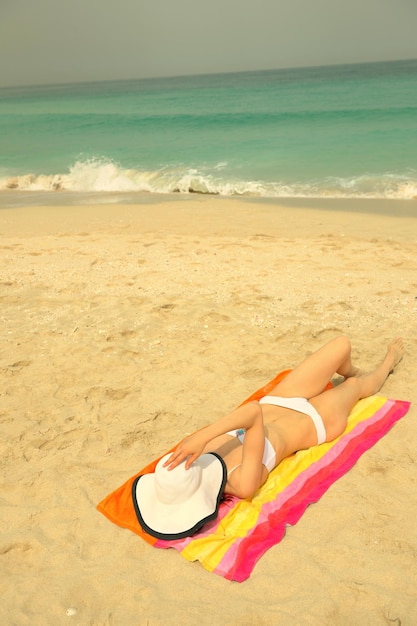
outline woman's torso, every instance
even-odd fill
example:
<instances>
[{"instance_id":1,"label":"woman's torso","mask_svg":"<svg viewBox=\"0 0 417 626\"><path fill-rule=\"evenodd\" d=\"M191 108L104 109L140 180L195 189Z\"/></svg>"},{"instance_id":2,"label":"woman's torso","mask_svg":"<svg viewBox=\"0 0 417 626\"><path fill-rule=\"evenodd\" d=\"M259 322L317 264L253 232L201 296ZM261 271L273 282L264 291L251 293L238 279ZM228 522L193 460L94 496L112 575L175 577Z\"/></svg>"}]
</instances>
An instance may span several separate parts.
<instances>
[{"instance_id":1,"label":"woman's torso","mask_svg":"<svg viewBox=\"0 0 417 626\"><path fill-rule=\"evenodd\" d=\"M262 408L265 432L265 436L270 442L274 449L276 456L275 467L284 458L296 450L306 448L316 444L314 427L310 417L295 410L264 404ZM242 463L242 444L237 437L228 434L224 434L212 440L206 447L204 452L217 452L225 461L228 473ZM225 492L230 493L232 489L228 490L228 484Z\"/></svg>"}]
</instances>

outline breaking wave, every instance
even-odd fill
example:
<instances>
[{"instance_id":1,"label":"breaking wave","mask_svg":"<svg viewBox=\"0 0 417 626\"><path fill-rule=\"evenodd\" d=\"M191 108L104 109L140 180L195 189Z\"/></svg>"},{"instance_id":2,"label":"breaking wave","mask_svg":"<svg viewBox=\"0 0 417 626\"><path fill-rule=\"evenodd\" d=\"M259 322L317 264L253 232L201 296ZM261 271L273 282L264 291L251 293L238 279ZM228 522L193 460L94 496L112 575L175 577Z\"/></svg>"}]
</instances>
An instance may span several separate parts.
<instances>
[{"instance_id":1,"label":"breaking wave","mask_svg":"<svg viewBox=\"0 0 417 626\"><path fill-rule=\"evenodd\" d=\"M0 190L38 191L109 192L143 192L163 194L179 193L184 194L192 193L227 196L247 196L277 198L297 197L302 198L367 198L408 199L417 198L417 171L411 171L403 175L390 173L379 175L364 175L354 178L331 177L303 182L286 183L281 181L273 182L254 180L242 180L223 177L228 163L219 163L209 171L185 168L163 168L156 170L127 169L110 160L98 159L91 159L84 161L78 161L69 169L68 173L56 174L28 174L12 176L0 176Z\"/></svg>"}]
</instances>

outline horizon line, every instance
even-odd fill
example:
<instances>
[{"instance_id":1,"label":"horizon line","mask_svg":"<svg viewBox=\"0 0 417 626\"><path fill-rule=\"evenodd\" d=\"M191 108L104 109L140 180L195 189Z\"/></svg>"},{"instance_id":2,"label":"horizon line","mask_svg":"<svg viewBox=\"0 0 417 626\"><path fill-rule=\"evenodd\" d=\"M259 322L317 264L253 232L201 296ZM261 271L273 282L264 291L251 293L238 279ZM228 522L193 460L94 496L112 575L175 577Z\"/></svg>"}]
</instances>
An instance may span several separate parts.
<instances>
[{"instance_id":1,"label":"horizon line","mask_svg":"<svg viewBox=\"0 0 417 626\"><path fill-rule=\"evenodd\" d=\"M210 72L160 75L120 78L92 79L46 83L34 83L18 84L0 85L0 90L12 89L65 87L92 84L113 83L120 82L131 82L188 78L210 76L220 76L236 74L250 74L266 72L275 72L293 70L302 70L318 68L330 68L366 65L392 64L417 61L417 58L403 58L401 59L392 59L373 61L350 62L310 65L299 65L271 68L262 68L246 70L214 71Z\"/></svg>"}]
</instances>

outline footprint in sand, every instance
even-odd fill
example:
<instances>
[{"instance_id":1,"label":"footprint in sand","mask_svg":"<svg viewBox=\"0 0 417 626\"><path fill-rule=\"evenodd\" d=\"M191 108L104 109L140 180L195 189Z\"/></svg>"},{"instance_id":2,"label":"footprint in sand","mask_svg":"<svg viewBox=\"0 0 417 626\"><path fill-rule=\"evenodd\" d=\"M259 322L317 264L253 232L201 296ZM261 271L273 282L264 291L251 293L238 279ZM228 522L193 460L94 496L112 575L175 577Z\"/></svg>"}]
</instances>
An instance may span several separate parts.
<instances>
[{"instance_id":1,"label":"footprint in sand","mask_svg":"<svg viewBox=\"0 0 417 626\"><path fill-rule=\"evenodd\" d=\"M23 369L31 364L31 360L25 361L26 360L21 360L7 366L3 368L0 368L0 372L4 374L9 374L13 375L19 372Z\"/></svg>"},{"instance_id":2,"label":"footprint in sand","mask_svg":"<svg viewBox=\"0 0 417 626\"><path fill-rule=\"evenodd\" d=\"M212 322L214 323L219 322L229 322L231 319L228 315L216 313L217 312L211 312L206 314L199 320L203 323Z\"/></svg>"},{"instance_id":3,"label":"footprint in sand","mask_svg":"<svg viewBox=\"0 0 417 626\"><path fill-rule=\"evenodd\" d=\"M32 550L32 546L29 543L25 542L18 542L14 543L10 543L3 546L0 546L0 555L4 555L9 553L13 551L16 551L22 553Z\"/></svg>"},{"instance_id":4,"label":"footprint in sand","mask_svg":"<svg viewBox=\"0 0 417 626\"><path fill-rule=\"evenodd\" d=\"M173 310L176 306L175 304L169 303L167 304L160 305L153 307L152 311L168 311Z\"/></svg>"},{"instance_id":5,"label":"footprint in sand","mask_svg":"<svg viewBox=\"0 0 417 626\"><path fill-rule=\"evenodd\" d=\"M42 451L57 450L62 450L67 448L71 446L74 442L78 442L85 437L85 433L80 429L76 428L65 432L55 436L50 439L36 439L31 442L31 446Z\"/></svg>"}]
</instances>

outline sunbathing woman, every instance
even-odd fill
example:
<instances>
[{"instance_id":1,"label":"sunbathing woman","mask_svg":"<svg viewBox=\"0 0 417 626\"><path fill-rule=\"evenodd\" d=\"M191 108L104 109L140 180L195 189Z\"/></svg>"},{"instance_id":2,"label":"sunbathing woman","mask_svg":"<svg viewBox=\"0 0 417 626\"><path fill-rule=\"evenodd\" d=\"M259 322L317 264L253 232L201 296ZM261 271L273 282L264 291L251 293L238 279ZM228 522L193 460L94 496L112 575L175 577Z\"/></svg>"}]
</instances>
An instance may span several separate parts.
<instances>
[{"instance_id":1,"label":"sunbathing woman","mask_svg":"<svg viewBox=\"0 0 417 626\"><path fill-rule=\"evenodd\" d=\"M152 535L163 537L187 536L183 533L155 531L151 528L158 525L157 517L175 518L172 506L183 500L181 494L172 495L174 491L187 489L183 507L193 490L206 492L209 487L215 490L215 511L203 521L213 518L223 493L249 499L265 482L270 472L286 457L296 451L331 441L344 432L351 410L358 400L372 395L379 391L387 378L402 358L404 350L402 340L397 338L389 345L386 355L378 367L369 374L363 374L352 364L350 341L343 335L329 342L307 358L292 371L263 398L246 404L182 440L175 450L161 461L155 473L146 479L161 484L147 488L144 481L139 481L136 506L139 520ZM202 475L213 473L213 487L208 479L204 487L200 475L191 481L192 469L200 464ZM335 372L346 380L330 389L323 391ZM165 510L157 511L158 504L153 501L160 498L171 501ZM142 518L141 498L149 500L142 505L149 522ZM188 526L187 534L194 532L195 527ZM192 505L190 500L190 509L198 509L196 502ZM187 480L195 486L184 487ZM178 513L180 518L189 516Z\"/></svg>"}]
</instances>

